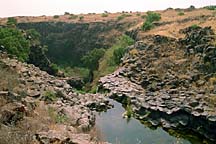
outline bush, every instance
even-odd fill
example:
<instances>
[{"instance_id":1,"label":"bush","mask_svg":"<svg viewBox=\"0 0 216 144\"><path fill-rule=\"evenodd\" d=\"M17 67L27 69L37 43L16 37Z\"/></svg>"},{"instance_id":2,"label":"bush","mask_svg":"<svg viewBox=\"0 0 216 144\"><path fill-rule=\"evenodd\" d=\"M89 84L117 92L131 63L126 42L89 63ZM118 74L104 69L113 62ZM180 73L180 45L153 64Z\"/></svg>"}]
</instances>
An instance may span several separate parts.
<instances>
[{"instance_id":1,"label":"bush","mask_svg":"<svg viewBox=\"0 0 216 144\"><path fill-rule=\"evenodd\" d=\"M92 70L92 71L97 69L99 64L99 61L103 56L105 52L105 50L101 48L99 49L96 48L94 49L88 53L84 56L83 56L81 60L82 60L84 65L88 68L90 69L88 70Z\"/></svg>"},{"instance_id":2,"label":"bush","mask_svg":"<svg viewBox=\"0 0 216 144\"><path fill-rule=\"evenodd\" d=\"M84 16L81 16L80 15L79 20L83 20L84 18Z\"/></svg>"},{"instance_id":3,"label":"bush","mask_svg":"<svg viewBox=\"0 0 216 144\"><path fill-rule=\"evenodd\" d=\"M53 63L50 65L50 72L49 73L53 75L56 75L59 71L59 69L57 65Z\"/></svg>"},{"instance_id":4,"label":"bush","mask_svg":"<svg viewBox=\"0 0 216 144\"><path fill-rule=\"evenodd\" d=\"M108 14L106 13L101 14L102 17L108 17Z\"/></svg>"},{"instance_id":5,"label":"bush","mask_svg":"<svg viewBox=\"0 0 216 144\"><path fill-rule=\"evenodd\" d=\"M121 16L118 16L117 19L119 21L125 18L122 14Z\"/></svg>"},{"instance_id":6,"label":"bush","mask_svg":"<svg viewBox=\"0 0 216 144\"><path fill-rule=\"evenodd\" d=\"M205 9L212 10L216 10L216 6L215 5L212 5L204 7Z\"/></svg>"},{"instance_id":7,"label":"bush","mask_svg":"<svg viewBox=\"0 0 216 144\"><path fill-rule=\"evenodd\" d=\"M77 19L79 17L76 15L72 15L68 18L71 19Z\"/></svg>"},{"instance_id":8,"label":"bush","mask_svg":"<svg viewBox=\"0 0 216 144\"><path fill-rule=\"evenodd\" d=\"M55 93L51 91L46 91L44 95L44 101L51 102L56 101L57 97Z\"/></svg>"},{"instance_id":9,"label":"bush","mask_svg":"<svg viewBox=\"0 0 216 144\"><path fill-rule=\"evenodd\" d=\"M161 15L157 13L151 12L147 12L146 21L143 23L142 30L146 31L151 29L155 27L154 26L153 22L155 21L159 21L161 19Z\"/></svg>"},{"instance_id":10,"label":"bush","mask_svg":"<svg viewBox=\"0 0 216 144\"><path fill-rule=\"evenodd\" d=\"M196 29L200 27L196 24L194 24L190 26L192 29Z\"/></svg>"},{"instance_id":11,"label":"bush","mask_svg":"<svg viewBox=\"0 0 216 144\"><path fill-rule=\"evenodd\" d=\"M146 18L146 15L142 15L141 18L144 19Z\"/></svg>"},{"instance_id":12,"label":"bush","mask_svg":"<svg viewBox=\"0 0 216 144\"><path fill-rule=\"evenodd\" d=\"M16 19L13 17L9 17L7 20L7 24L8 26L12 26L17 24L17 19Z\"/></svg>"},{"instance_id":13,"label":"bush","mask_svg":"<svg viewBox=\"0 0 216 144\"><path fill-rule=\"evenodd\" d=\"M154 26L151 22L148 21L144 22L144 23L142 27L142 30L145 31L152 30L150 29L154 28Z\"/></svg>"},{"instance_id":14,"label":"bush","mask_svg":"<svg viewBox=\"0 0 216 144\"><path fill-rule=\"evenodd\" d=\"M23 33L20 30L12 28L0 28L0 45L4 47L8 54L10 54L15 56L21 61L27 61L28 59L29 54L30 50L30 42L25 38Z\"/></svg>"},{"instance_id":15,"label":"bush","mask_svg":"<svg viewBox=\"0 0 216 144\"><path fill-rule=\"evenodd\" d=\"M151 12L147 12L147 15L146 20L149 22L159 21L161 19L161 15L157 13Z\"/></svg>"},{"instance_id":16,"label":"bush","mask_svg":"<svg viewBox=\"0 0 216 144\"><path fill-rule=\"evenodd\" d=\"M58 15L54 15L53 18L56 19L60 17Z\"/></svg>"},{"instance_id":17,"label":"bush","mask_svg":"<svg viewBox=\"0 0 216 144\"><path fill-rule=\"evenodd\" d=\"M117 17L117 20L121 20L125 18L126 17L131 17L133 15L129 14L124 14L126 13L122 14L122 15Z\"/></svg>"},{"instance_id":18,"label":"bush","mask_svg":"<svg viewBox=\"0 0 216 144\"><path fill-rule=\"evenodd\" d=\"M65 12L64 15L70 15L70 13L69 12Z\"/></svg>"},{"instance_id":19,"label":"bush","mask_svg":"<svg viewBox=\"0 0 216 144\"><path fill-rule=\"evenodd\" d=\"M183 16L184 14L184 12L179 12L178 14L179 16Z\"/></svg>"},{"instance_id":20,"label":"bush","mask_svg":"<svg viewBox=\"0 0 216 144\"><path fill-rule=\"evenodd\" d=\"M121 60L121 59L124 55L126 51L126 49L122 47L119 48L114 50L113 55L113 57L115 64L118 64L116 65L120 64Z\"/></svg>"},{"instance_id":21,"label":"bush","mask_svg":"<svg viewBox=\"0 0 216 144\"><path fill-rule=\"evenodd\" d=\"M141 14L139 13L137 13L136 16L141 16Z\"/></svg>"}]
</instances>

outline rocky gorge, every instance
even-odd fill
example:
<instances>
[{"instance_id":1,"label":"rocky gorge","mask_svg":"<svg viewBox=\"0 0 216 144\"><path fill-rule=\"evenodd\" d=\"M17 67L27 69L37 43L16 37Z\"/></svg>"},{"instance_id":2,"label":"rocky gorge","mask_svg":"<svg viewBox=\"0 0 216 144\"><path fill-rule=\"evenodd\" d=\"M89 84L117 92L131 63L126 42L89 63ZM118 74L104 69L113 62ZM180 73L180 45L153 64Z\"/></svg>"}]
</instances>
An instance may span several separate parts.
<instances>
[{"instance_id":1,"label":"rocky gorge","mask_svg":"<svg viewBox=\"0 0 216 144\"><path fill-rule=\"evenodd\" d=\"M186 35L182 38L176 39L158 35L151 35L129 47L127 54L123 57L121 65L115 72L100 79L100 90L108 93L109 97L120 102L125 106L130 105L134 117L144 122L147 122L156 127L160 126L167 130L171 129L187 131L193 132L212 141L216 141L216 127L215 88L215 52L216 48L214 44L215 35L211 28L209 27L202 28L197 26L192 27L192 26L179 31Z\"/></svg>"},{"instance_id":2,"label":"rocky gorge","mask_svg":"<svg viewBox=\"0 0 216 144\"><path fill-rule=\"evenodd\" d=\"M1 73L7 68L7 73L13 72L13 80L7 78L8 88L1 87L0 96L1 101L0 108L0 119L1 125L0 130L5 132L0 134L1 143L32 143L39 144L60 143L83 144L98 143L97 137L90 134L90 130L94 127L95 121L95 114L90 110L96 110L101 111L111 107L108 100L103 95L97 94L80 94L73 91L71 86L67 83L65 78L59 78L52 76L36 67L32 65L20 62L15 59L8 58L7 54L1 53L0 57ZM14 127L20 128L15 133L8 131ZM23 125L26 129L21 129ZM5 78L8 75L4 73ZM24 132L24 136L20 135Z\"/></svg>"}]
</instances>

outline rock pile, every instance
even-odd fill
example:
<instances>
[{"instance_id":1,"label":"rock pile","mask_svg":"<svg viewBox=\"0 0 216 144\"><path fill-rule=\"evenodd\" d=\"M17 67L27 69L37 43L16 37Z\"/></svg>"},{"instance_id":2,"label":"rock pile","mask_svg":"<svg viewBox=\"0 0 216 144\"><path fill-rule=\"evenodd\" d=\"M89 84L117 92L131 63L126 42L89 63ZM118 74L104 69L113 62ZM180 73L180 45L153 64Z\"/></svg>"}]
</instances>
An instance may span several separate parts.
<instances>
[{"instance_id":1,"label":"rock pile","mask_svg":"<svg viewBox=\"0 0 216 144\"><path fill-rule=\"evenodd\" d=\"M100 79L101 87L103 89L109 90L111 98L113 98L123 103L129 99L133 111L136 118L150 122L154 126L161 126L168 129L186 129L191 130L211 140L216 141L216 110L214 98L215 98L214 76L208 70L200 69L201 67L205 67L208 62L212 65L216 64L213 61L216 47L211 44L213 32L209 27L203 28L194 28L188 28L183 30L186 34L185 38L177 40L160 36L149 36L145 39L128 48L128 52L123 59L122 67L112 74L104 77ZM190 53L192 48L195 54ZM198 56L198 52L202 54L202 56Z\"/></svg>"},{"instance_id":2,"label":"rock pile","mask_svg":"<svg viewBox=\"0 0 216 144\"><path fill-rule=\"evenodd\" d=\"M2 64L5 68L8 67L17 72L18 76L19 85L17 86L18 91L7 90L0 92L0 97L8 98L13 97L10 102L0 106L0 122L5 125L15 125L24 119L28 119L30 117L39 116L40 114L37 110L40 104L43 110L47 110L54 115L54 119L58 122L54 126L59 128L52 129L49 126L44 124L44 128L38 130L35 134L36 138L35 140L43 144L54 143L58 142L61 143L75 143L80 144L89 143L98 143L92 140L92 136L88 134L84 134L81 132L87 132L91 130L95 123L95 114L90 110L96 110L100 111L105 110L110 107L109 102L103 95L97 94L79 94L73 91L72 87L69 85L65 79L59 79L41 70L33 65L22 63L14 59L9 59L5 54L0 56L0 60ZM15 97L19 97L19 100L15 100ZM42 124L44 123L39 121L37 122ZM56 115L55 117L54 112Z\"/></svg>"}]
</instances>

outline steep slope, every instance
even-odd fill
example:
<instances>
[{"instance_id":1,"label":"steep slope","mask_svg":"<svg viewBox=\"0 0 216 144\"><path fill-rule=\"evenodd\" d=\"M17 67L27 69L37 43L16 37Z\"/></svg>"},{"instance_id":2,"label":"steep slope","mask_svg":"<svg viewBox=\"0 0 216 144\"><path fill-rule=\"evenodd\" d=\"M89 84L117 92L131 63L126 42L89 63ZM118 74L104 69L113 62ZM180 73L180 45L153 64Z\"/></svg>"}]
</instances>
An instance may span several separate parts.
<instances>
[{"instance_id":1,"label":"steep slope","mask_svg":"<svg viewBox=\"0 0 216 144\"><path fill-rule=\"evenodd\" d=\"M55 143L77 143L82 144L87 143L91 144L98 143L97 135L92 135L91 132L95 123L95 116L91 110L104 110L109 106L108 101L101 95L96 95L90 94L82 95L74 92L70 86L66 81L66 79L59 79L46 73L35 66L20 62L14 59L8 58L7 54L0 54L0 107L0 143L8 143L12 144L23 143L29 144L30 143L38 144Z\"/></svg>"},{"instance_id":2,"label":"steep slope","mask_svg":"<svg viewBox=\"0 0 216 144\"><path fill-rule=\"evenodd\" d=\"M151 30L145 32L141 30L141 27L146 18L146 12L132 12L128 13L124 12L120 13L93 14L77 15L70 14L62 15L57 18L49 16L31 17L15 17L18 22L18 27L22 29L26 29L33 28L40 32L42 36L41 40L43 45L48 45L48 55L50 59L56 63L61 64L67 64L76 66L81 64L80 58L86 53L94 48L109 48L115 41L117 37L125 33L137 40L143 39L146 35L157 34L177 38L184 36L178 33L179 30L188 26L194 25L194 24L202 26L212 26L212 30L216 30L214 23L216 23L215 11L209 10L204 8L198 9L190 9L169 9L162 11L154 11L161 15L161 20L154 23L155 27ZM0 23L4 25L7 21L7 17L2 19L0 19ZM84 18L80 20L81 15ZM178 14L183 12L183 15Z\"/></svg>"},{"instance_id":3,"label":"steep slope","mask_svg":"<svg viewBox=\"0 0 216 144\"><path fill-rule=\"evenodd\" d=\"M140 120L149 122L152 126L161 126L166 129L170 129L191 130L213 141L216 141L216 129L215 84L215 57L216 48L214 43L215 41L215 34L210 27L200 28L202 27L189 27L179 31L185 35L185 37L181 39L177 39L156 35L152 35L146 36L143 40L128 48L128 52L123 59L122 65L117 71L110 75L103 77L100 81L102 89L109 90L110 92L110 97L115 99L126 105L131 105L135 117Z\"/></svg>"}]
</instances>

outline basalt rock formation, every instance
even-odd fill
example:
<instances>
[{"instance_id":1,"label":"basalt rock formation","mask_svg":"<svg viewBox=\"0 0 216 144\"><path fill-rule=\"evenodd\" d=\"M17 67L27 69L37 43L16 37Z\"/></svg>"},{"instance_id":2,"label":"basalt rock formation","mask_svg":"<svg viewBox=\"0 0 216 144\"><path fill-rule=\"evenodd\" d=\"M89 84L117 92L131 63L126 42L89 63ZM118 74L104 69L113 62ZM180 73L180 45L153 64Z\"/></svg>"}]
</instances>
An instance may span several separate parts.
<instances>
[{"instance_id":1,"label":"basalt rock formation","mask_svg":"<svg viewBox=\"0 0 216 144\"><path fill-rule=\"evenodd\" d=\"M215 95L215 66L216 48L214 44L215 39L215 35L210 27L200 28L202 27L189 27L180 31L184 33L185 37L180 39L176 39L158 35L154 35L146 36L142 41L138 41L135 45L129 47L127 53L122 60L121 67L113 73L100 79L100 88L104 90L108 90L111 98L115 99L124 104L130 104L136 118L140 120L149 122L154 126L161 126L165 129L187 130L192 131L213 141L216 141L216 118Z\"/></svg>"},{"instance_id":2,"label":"basalt rock formation","mask_svg":"<svg viewBox=\"0 0 216 144\"><path fill-rule=\"evenodd\" d=\"M0 131L5 131L0 133L0 141L3 143L23 143L22 139L25 139L25 143L38 143L42 144L53 143L73 143L82 144L87 143L91 144L98 143L96 136L89 133L94 126L95 122L95 116L92 110L100 111L105 110L109 107L109 101L99 94L79 94L73 91L72 87L67 83L65 79L61 79L50 75L44 71L41 71L39 68L32 65L20 62L17 60L8 58L7 54L0 54L0 64L1 72L5 70L4 76L6 76L9 71L13 71L14 75L13 79L14 81L6 80L8 86L0 88ZM25 134L19 134L19 131L14 131L7 133L8 128L19 128L22 127L21 132ZM14 132L16 135L9 135ZM8 137L12 137L13 138L5 139ZM2 80L0 84L4 84ZM9 140L15 140L10 142Z\"/></svg>"}]
</instances>

